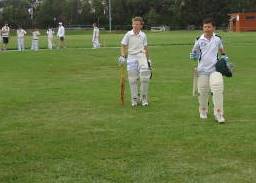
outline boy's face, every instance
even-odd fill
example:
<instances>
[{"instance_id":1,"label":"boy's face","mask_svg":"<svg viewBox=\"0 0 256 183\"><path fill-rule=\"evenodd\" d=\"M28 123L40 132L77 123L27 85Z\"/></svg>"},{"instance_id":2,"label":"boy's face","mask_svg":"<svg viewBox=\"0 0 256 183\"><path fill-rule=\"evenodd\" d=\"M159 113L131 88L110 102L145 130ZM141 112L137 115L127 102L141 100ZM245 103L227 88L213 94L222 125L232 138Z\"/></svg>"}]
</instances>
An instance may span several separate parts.
<instances>
[{"instance_id":1,"label":"boy's face","mask_svg":"<svg viewBox=\"0 0 256 183\"><path fill-rule=\"evenodd\" d=\"M210 23L206 23L208 24L203 24L203 32L204 34L209 36L212 35L215 29L215 27Z\"/></svg>"},{"instance_id":2,"label":"boy's face","mask_svg":"<svg viewBox=\"0 0 256 183\"><path fill-rule=\"evenodd\" d=\"M142 25L140 21L133 21L132 24L133 30L136 34L137 33L142 29Z\"/></svg>"}]
</instances>

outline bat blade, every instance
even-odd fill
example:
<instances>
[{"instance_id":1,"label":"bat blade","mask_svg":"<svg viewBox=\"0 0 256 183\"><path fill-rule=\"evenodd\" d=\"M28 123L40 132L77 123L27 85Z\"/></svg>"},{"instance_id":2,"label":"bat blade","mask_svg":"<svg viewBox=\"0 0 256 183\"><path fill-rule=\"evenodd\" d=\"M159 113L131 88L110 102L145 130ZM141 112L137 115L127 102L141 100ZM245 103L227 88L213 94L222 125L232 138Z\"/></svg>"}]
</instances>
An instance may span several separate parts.
<instances>
[{"instance_id":1,"label":"bat blade","mask_svg":"<svg viewBox=\"0 0 256 183\"><path fill-rule=\"evenodd\" d=\"M196 96L197 94L197 81L198 79L197 68L194 68L193 71L193 85L192 92L192 96Z\"/></svg>"},{"instance_id":2,"label":"bat blade","mask_svg":"<svg viewBox=\"0 0 256 183\"><path fill-rule=\"evenodd\" d=\"M124 105L125 95L125 70L124 65L121 65L120 70L120 99L121 105Z\"/></svg>"}]
</instances>

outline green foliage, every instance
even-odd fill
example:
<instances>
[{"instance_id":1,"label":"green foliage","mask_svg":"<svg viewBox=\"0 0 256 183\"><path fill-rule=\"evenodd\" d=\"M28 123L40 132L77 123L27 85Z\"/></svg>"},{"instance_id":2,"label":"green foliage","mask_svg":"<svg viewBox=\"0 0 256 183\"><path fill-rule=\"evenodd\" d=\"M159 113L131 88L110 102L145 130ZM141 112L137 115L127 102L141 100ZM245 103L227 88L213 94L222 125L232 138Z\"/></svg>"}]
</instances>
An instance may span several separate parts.
<instances>
[{"instance_id":1,"label":"green foliage","mask_svg":"<svg viewBox=\"0 0 256 183\"><path fill-rule=\"evenodd\" d=\"M188 25L200 26L203 18L211 16L215 18L218 26L225 26L228 22L228 14L234 12L255 11L256 4L255 0L196 0L145 0L111 0L112 6L112 16L114 28L123 28L119 25L129 25L132 17L137 16L143 16L145 19L145 23L149 25L168 25L183 26L183 29ZM56 25L56 21L63 21L66 25L83 24L93 24L91 23L96 22L103 26L108 26L108 20L109 0L103 0L41 0L40 6L34 8L34 18L33 23L37 24L43 28L47 25ZM12 24L22 24L28 26L32 24L27 10L31 5L31 0L9 0L0 2L0 7L3 7L3 12L0 12L0 23L7 21ZM56 19L54 22L54 16Z\"/></svg>"}]
</instances>

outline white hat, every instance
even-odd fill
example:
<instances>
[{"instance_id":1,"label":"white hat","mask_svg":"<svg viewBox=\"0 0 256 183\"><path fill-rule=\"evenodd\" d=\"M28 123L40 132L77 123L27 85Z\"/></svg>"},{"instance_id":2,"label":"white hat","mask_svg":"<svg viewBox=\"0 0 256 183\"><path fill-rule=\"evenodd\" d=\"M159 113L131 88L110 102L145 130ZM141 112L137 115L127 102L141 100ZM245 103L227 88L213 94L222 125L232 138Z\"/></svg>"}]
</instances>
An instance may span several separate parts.
<instances>
[{"instance_id":1,"label":"white hat","mask_svg":"<svg viewBox=\"0 0 256 183\"><path fill-rule=\"evenodd\" d=\"M59 25L62 25L62 22L59 22Z\"/></svg>"}]
</instances>

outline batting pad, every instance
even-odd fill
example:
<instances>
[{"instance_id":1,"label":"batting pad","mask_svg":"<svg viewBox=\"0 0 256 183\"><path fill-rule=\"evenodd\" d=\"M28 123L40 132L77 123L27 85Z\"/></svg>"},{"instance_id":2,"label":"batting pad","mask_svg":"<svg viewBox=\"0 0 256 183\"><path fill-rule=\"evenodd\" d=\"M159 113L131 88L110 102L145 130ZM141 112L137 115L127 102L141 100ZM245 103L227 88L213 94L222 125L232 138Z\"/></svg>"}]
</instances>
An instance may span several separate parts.
<instances>
[{"instance_id":1,"label":"batting pad","mask_svg":"<svg viewBox=\"0 0 256 183\"><path fill-rule=\"evenodd\" d=\"M214 107L214 114L221 113L219 114L223 115L223 98L224 86L223 77L221 73L219 72L213 72L210 76L210 87L213 94L213 98L212 96Z\"/></svg>"},{"instance_id":2,"label":"batting pad","mask_svg":"<svg viewBox=\"0 0 256 183\"><path fill-rule=\"evenodd\" d=\"M148 62L146 56L144 52L143 52L139 54L138 55L138 62L140 73L141 71L142 70L150 69L149 68Z\"/></svg>"},{"instance_id":3,"label":"batting pad","mask_svg":"<svg viewBox=\"0 0 256 183\"><path fill-rule=\"evenodd\" d=\"M138 76L138 71L136 70L128 70L128 78L131 92L131 96L132 100L134 99L138 99L138 86L137 82L139 75Z\"/></svg>"},{"instance_id":4,"label":"batting pad","mask_svg":"<svg viewBox=\"0 0 256 183\"><path fill-rule=\"evenodd\" d=\"M146 99L148 95L149 82L151 74L151 72L148 68L146 69L141 69L140 76L140 83L141 81L140 91L141 95L145 97Z\"/></svg>"},{"instance_id":5,"label":"batting pad","mask_svg":"<svg viewBox=\"0 0 256 183\"><path fill-rule=\"evenodd\" d=\"M197 87L198 85L198 91L199 97L198 95L199 106L199 110L200 114L202 112L208 112L208 106L209 90L209 76L207 75L199 75L198 78Z\"/></svg>"}]
</instances>

